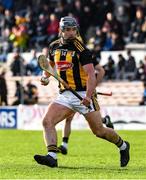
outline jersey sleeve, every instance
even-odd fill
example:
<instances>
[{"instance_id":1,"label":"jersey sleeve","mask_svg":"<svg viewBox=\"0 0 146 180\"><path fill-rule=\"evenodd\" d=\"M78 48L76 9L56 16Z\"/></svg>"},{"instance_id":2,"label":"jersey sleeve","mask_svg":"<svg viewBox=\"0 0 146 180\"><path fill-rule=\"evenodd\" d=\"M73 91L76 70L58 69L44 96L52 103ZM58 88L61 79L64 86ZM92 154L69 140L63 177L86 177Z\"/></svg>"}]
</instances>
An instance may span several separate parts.
<instances>
[{"instance_id":1,"label":"jersey sleeve","mask_svg":"<svg viewBox=\"0 0 146 180\"><path fill-rule=\"evenodd\" d=\"M90 51L87 49L86 49L80 53L80 62L82 66L86 65L87 64L93 63L92 59L92 55Z\"/></svg>"}]
</instances>

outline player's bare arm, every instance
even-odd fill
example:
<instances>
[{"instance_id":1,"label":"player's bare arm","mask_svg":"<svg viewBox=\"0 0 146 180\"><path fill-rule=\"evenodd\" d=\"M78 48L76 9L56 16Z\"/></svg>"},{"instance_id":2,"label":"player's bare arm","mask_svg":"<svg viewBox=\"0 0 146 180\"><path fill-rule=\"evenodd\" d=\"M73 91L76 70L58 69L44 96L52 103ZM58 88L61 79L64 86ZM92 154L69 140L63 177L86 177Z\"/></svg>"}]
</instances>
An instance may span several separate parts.
<instances>
[{"instance_id":1,"label":"player's bare arm","mask_svg":"<svg viewBox=\"0 0 146 180\"><path fill-rule=\"evenodd\" d=\"M96 84L98 87L99 82L100 84L105 74L104 68L100 65L98 64L94 67L96 71L96 76L97 74L96 79Z\"/></svg>"},{"instance_id":2,"label":"player's bare arm","mask_svg":"<svg viewBox=\"0 0 146 180\"><path fill-rule=\"evenodd\" d=\"M94 67L93 64L86 64L88 65L84 65L83 67L88 76L87 83L86 97L83 99L83 104L87 106L87 103L89 103L91 99L91 97L96 87L96 79L94 71Z\"/></svg>"}]
</instances>

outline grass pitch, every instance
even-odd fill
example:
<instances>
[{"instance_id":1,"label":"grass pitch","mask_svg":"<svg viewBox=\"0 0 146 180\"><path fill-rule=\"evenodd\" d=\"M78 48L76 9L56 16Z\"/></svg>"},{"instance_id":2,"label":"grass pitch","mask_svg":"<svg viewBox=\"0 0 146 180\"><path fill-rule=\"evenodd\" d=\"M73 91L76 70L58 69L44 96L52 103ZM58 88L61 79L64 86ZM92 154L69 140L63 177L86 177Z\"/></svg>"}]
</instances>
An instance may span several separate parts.
<instances>
[{"instance_id":1,"label":"grass pitch","mask_svg":"<svg viewBox=\"0 0 146 180\"><path fill-rule=\"evenodd\" d=\"M146 178L146 131L117 131L122 137L130 142L131 146L131 160L128 165L128 166L124 168L120 168L119 163L119 154L118 149L114 145L110 143L95 137L90 131L72 131L69 144L69 151L68 155L64 155L58 154L58 160L59 168L50 168L46 166L42 166L36 163L33 158L34 154L46 154L46 149L43 142L42 131L31 131L9 130L0 130L0 179L142 179ZM61 138L61 132L58 133L60 144Z\"/></svg>"}]
</instances>

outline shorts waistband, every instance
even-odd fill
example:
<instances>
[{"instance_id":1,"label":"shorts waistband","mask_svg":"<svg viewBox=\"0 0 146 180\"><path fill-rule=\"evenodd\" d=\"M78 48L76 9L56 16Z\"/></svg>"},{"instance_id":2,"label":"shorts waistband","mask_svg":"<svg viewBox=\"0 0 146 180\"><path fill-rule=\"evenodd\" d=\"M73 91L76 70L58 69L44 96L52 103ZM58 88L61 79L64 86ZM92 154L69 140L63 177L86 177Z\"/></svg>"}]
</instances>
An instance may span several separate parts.
<instances>
[{"instance_id":1,"label":"shorts waistband","mask_svg":"<svg viewBox=\"0 0 146 180\"><path fill-rule=\"evenodd\" d=\"M61 94L66 91L70 91L67 89L60 89L59 92ZM86 91L86 88L85 88L78 90L79 89L74 90L78 92L85 91Z\"/></svg>"}]
</instances>

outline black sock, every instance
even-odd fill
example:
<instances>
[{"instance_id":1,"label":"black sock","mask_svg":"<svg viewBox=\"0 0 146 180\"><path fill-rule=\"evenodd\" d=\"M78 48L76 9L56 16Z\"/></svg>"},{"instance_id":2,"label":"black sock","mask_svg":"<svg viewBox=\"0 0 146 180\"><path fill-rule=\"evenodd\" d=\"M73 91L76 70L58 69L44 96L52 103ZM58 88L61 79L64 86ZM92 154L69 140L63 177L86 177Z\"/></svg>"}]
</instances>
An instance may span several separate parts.
<instances>
[{"instance_id":1,"label":"black sock","mask_svg":"<svg viewBox=\"0 0 146 180\"><path fill-rule=\"evenodd\" d=\"M122 140L120 136L119 137L117 144L116 142L117 147L121 147L124 141Z\"/></svg>"},{"instance_id":2,"label":"black sock","mask_svg":"<svg viewBox=\"0 0 146 180\"><path fill-rule=\"evenodd\" d=\"M69 138L67 137L63 137L62 140L63 142L68 143Z\"/></svg>"}]
</instances>

